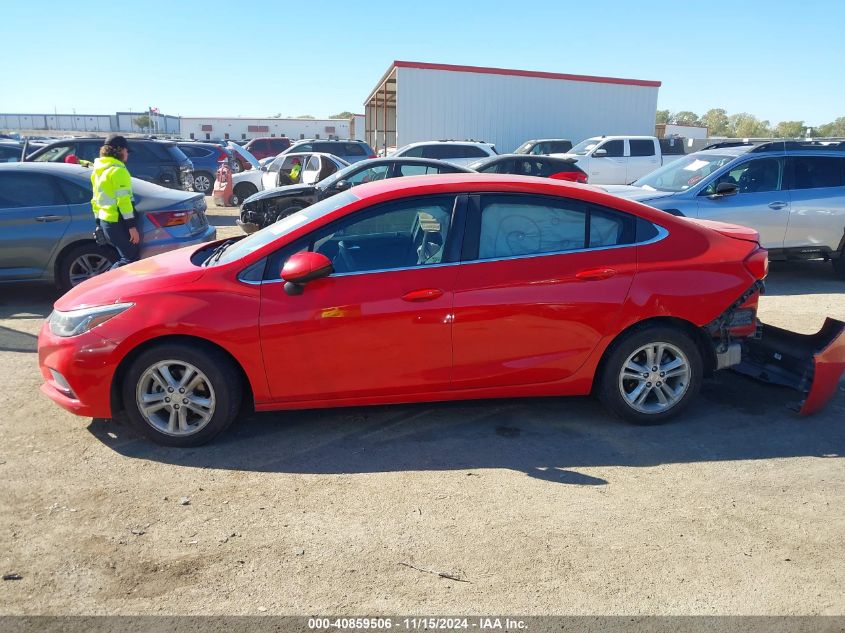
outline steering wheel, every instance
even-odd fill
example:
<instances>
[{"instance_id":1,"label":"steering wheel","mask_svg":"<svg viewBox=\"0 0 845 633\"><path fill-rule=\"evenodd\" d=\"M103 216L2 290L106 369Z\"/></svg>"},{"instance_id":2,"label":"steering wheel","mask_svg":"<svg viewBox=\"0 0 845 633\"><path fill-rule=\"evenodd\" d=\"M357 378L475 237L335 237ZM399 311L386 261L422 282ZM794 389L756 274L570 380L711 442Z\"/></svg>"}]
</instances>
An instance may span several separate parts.
<instances>
[{"instance_id":1,"label":"steering wheel","mask_svg":"<svg viewBox=\"0 0 845 633\"><path fill-rule=\"evenodd\" d=\"M355 263L349 248L346 245L343 240L338 242L338 250L337 255L333 258L332 263L336 272L350 272L355 270Z\"/></svg>"}]
</instances>

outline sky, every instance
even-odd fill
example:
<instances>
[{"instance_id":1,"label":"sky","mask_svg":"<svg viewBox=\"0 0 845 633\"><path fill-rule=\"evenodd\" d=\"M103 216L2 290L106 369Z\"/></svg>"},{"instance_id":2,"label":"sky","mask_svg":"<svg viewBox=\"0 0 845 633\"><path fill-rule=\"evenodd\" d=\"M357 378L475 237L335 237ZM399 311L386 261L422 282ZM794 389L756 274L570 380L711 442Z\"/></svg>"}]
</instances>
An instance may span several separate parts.
<instances>
[{"instance_id":1,"label":"sky","mask_svg":"<svg viewBox=\"0 0 845 633\"><path fill-rule=\"evenodd\" d=\"M704 111L722 107L730 114L746 112L771 122L802 120L808 125L819 125L845 115L845 39L841 35L845 2L809 0L796 4L769 0L711 0L705 3L647 0L517 1L401 1L223 2L217 0L125 3L113 1L3 0L0 14L4 56L0 72L0 112L105 114L156 107L164 114L187 116L329 116L343 111L362 112L364 100L394 59L630 78L661 81L658 109Z\"/></svg>"}]
</instances>

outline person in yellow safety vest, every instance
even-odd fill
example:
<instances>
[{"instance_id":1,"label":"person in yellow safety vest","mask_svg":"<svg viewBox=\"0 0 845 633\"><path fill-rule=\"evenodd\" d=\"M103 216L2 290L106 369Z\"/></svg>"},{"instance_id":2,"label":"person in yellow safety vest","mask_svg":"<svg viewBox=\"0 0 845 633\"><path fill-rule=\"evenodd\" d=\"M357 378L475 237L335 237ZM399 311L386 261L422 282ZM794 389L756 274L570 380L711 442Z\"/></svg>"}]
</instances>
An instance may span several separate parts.
<instances>
[{"instance_id":1,"label":"person in yellow safety vest","mask_svg":"<svg viewBox=\"0 0 845 633\"><path fill-rule=\"evenodd\" d=\"M289 176L290 180L294 184L298 182L301 170L301 161L297 158L293 158L293 165L290 171Z\"/></svg>"},{"instance_id":2,"label":"person in yellow safety vest","mask_svg":"<svg viewBox=\"0 0 845 633\"><path fill-rule=\"evenodd\" d=\"M133 204L131 177L125 165L129 152L125 137L113 134L108 137L100 150L100 157L95 159L91 179L93 188L92 207L98 225L102 227L107 239L118 250L119 258L111 268L116 268L138 260L140 256L140 237L137 227Z\"/></svg>"}]
</instances>

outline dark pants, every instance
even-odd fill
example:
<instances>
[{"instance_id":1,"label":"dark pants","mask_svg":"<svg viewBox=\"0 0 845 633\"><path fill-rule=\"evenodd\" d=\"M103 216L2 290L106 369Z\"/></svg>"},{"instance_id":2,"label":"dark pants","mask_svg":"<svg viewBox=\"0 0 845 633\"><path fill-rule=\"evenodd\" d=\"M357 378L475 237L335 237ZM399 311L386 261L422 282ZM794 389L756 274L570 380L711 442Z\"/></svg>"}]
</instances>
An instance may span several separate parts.
<instances>
[{"instance_id":1,"label":"dark pants","mask_svg":"<svg viewBox=\"0 0 845 633\"><path fill-rule=\"evenodd\" d=\"M113 223L101 221L101 225L110 243L115 247L118 252L120 259L112 265L111 270L125 265L140 259L140 251L139 244L132 244L130 241L129 230L126 222L121 221Z\"/></svg>"}]
</instances>

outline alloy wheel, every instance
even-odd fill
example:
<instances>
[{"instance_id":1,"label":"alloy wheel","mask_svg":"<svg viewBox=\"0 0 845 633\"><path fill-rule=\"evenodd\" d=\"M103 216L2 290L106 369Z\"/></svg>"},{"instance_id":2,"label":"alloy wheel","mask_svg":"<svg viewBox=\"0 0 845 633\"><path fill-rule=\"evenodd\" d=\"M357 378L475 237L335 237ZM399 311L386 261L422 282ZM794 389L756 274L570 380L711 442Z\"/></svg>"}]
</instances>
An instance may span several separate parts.
<instances>
[{"instance_id":1,"label":"alloy wheel","mask_svg":"<svg viewBox=\"0 0 845 633\"><path fill-rule=\"evenodd\" d=\"M176 360L162 360L147 368L138 381L136 392L136 403L139 411L146 422L161 433L172 436L186 436L196 433L205 427L211 420L215 411L216 402L214 390L208 377L197 367L184 361Z\"/></svg>"},{"instance_id":2,"label":"alloy wheel","mask_svg":"<svg viewBox=\"0 0 845 633\"><path fill-rule=\"evenodd\" d=\"M195 175L194 180L194 187L195 191L205 194L210 190L212 186L210 179L206 176L201 174L199 175Z\"/></svg>"},{"instance_id":3,"label":"alloy wheel","mask_svg":"<svg viewBox=\"0 0 845 633\"><path fill-rule=\"evenodd\" d=\"M690 361L682 351L674 345L664 342L654 342L642 346L629 355L623 364L618 379L619 390L627 405L638 412L648 414L662 413L681 401L690 384Z\"/></svg>"},{"instance_id":4,"label":"alloy wheel","mask_svg":"<svg viewBox=\"0 0 845 633\"><path fill-rule=\"evenodd\" d=\"M88 253L79 256L71 262L69 269L70 286L75 286L90 278L105 272L112 266L112 262L108 258L101 254L93 253Z\"/></svg>"}]
</instances>

